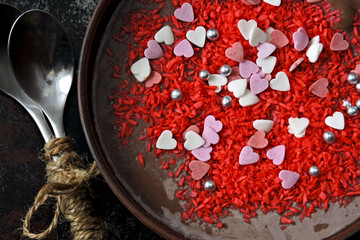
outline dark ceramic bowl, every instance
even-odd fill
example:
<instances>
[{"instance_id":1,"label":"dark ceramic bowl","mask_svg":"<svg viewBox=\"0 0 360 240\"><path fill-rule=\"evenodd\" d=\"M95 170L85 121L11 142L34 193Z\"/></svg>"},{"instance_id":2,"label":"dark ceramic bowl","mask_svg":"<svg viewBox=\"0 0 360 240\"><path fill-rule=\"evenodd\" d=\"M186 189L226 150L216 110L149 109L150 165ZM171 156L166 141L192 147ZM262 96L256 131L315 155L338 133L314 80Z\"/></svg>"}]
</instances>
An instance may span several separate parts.
<instances>
[{"instance_id":1,"label":"dark ceramic bowl","mask_svg":"<svg viewBox=\"0 0 360 240\"><path fill-rule=\"evenodd\" d=\"M343 239L349 236L359 229L360 223L359 219L360 198L356 198L345 208L333 203L326 213L320 210L310 218L306 218L302 223L296 220L296 224L288 227L284 230L279 229L280 217L277 213L264 214L259 213L258 217L252 220L252 224L247 224L242 220L242 216L234 212L233 216L224 219L224 227L221 231L209 224L188 223L181 221L181 204L174 194L177 184L168 178L166 173L160 170L159 160L149 154L145 153L146 163L145 169L141 168L136 158L137 153L146 147L145 143L131 144L127 147L123 147L115 137L114 121L111 102L108 98L116 87L118 82L110 77L112 71L108 64L108 60L117 61L120 66L124 66L127 57L118 56L111 60L106 53L107 48L112 49L117 55L126 47L114 40L111 36L119 33L123 18L127 12L138 7L136 1L101 0L98 5L89 25L82 49L79 70L78 89L81 120L88 144L95 159L105 179L113 191L123 204L138 218L145 224L156 232L168 239L273 239ZM144 129L144 126L139 126L133 137L138 138ZM126 75L124 70L122 75Z\"/></svg>"}]
</instances>

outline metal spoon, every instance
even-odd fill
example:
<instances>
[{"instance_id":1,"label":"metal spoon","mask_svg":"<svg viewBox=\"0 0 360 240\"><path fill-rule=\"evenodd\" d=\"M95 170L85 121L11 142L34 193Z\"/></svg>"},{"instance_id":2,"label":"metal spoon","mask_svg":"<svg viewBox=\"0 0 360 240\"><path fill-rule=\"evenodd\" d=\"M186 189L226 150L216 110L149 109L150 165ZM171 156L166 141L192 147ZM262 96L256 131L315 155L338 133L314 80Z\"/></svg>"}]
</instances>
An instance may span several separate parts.
<instances>
[{"instance_id":1,"label":"metal spoon","mask_svg":"<svg viewBox=\"0 0 360 240\"><path fill-rule=\"evenodd\" d=\"M63 124L63 114L66 100L73 80L74 60L74 56L72 46L65 30L57 19L48 13L40 10L31 10L21 15L15 22L10 33L8 45L8 52L14 73L21 86L24 90L40 107L48 118L53 129L56 137L61 137L65 135Z\"/></svg>"},{"instance_id":2,"label":"metal spoon","mask_svg":"<svg viewBox=\"0 0 360 240\"><path fill-rule=\"evenodd\" d=\"M15 21L20 15L21 11L14 7L8 4L4 3L0 3L0 22L2 23L0 27L0 89L4 92L18 101L29 113L35 121L46 143L51 137L52 133L42 112L35 102L26 94L20 86L13 73L10 62L7 52L7 46L9 33L12 26Z\"/></svg>"}]
</instances>

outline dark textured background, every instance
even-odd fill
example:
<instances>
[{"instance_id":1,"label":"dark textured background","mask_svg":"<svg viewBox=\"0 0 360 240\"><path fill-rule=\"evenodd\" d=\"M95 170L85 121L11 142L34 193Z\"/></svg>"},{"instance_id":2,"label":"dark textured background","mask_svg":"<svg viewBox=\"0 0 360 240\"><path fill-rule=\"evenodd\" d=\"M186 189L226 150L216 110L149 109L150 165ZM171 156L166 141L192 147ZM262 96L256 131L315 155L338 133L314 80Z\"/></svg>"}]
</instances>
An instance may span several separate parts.
<instances>
[{"instance_id":1,"label":"dark textured background","mask_svg":"<svg viewBox=\"0 0 360 240\"><path fill-rule=\"evenodd\" d=\"M45 164L37 158L43 146L43 140L35 124L27 113L17 102L0 92L0 240L8 240L23 239L21 230L22 220L38 191L45 182ZM1 2L11 3L22 11L36 8L48 11L60 19L67 29L72 40L75 51L76 65L78 62L81 46L88 22L96 5L97 0L6 0ZM94 188L98 193L95 204L97 215L105 219L109 228L110 240L121 239L160 239L160 237L145 226L128 211L115 196L105 182L98 181L94 183ZM76 91L76 76L66 105L64 121L66 133L75 140L77 149L80 154L92 161L91 155L86 143L81 126L78 110ZM35 217L32 223L35 230L44 229L51 220L54 209L51 204L46 204ZM57 239L61 240L70 239L68 224L61 219L57 229L46 239ZM349 239L360 239L360 233Z\"/></svg>"}]
</instances>

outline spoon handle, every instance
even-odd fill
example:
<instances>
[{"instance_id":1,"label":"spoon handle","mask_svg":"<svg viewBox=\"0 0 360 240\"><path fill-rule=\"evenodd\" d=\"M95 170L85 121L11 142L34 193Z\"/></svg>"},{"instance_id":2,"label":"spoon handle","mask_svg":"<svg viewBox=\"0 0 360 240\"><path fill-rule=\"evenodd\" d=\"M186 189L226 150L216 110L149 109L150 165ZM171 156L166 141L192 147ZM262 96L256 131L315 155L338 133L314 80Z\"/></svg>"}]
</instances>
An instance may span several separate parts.
<instances>
[{"instance_id":1,"label":"spoon handle","mask_svg":"<svg viewBox=\"0 0 360 240\"><path fill-rule=\"evenodd\" d=\"M27 106L26 108L27 110L34 120L40 131L46 143L47 142L52 138L52 133L42 112L40 109L34 106Z\"/></svg>"}]
</instances>

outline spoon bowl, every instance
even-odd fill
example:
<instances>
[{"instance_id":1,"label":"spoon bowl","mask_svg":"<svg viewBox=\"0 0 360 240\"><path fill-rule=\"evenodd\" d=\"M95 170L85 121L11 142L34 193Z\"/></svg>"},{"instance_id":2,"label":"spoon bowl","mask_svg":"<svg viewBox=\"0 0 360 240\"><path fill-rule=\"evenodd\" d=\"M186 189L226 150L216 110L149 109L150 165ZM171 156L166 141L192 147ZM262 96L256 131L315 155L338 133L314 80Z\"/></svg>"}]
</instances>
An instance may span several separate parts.
<instances>
[{"instance_id":1,"label":"spoon bowl","mask_svg":"<svg viewBox=\"0 0 360 240\"><path fill-rule=\"evenodd\" d=\"M8 39L9 34L12 26L16 19L21 15L21 11L9 4L4 3L0 3L0 22L2 23L0 29L0 73L1 71L0 80L0 90L1 90L18 101L29 113L35 121L46 143L50 139L52 135L51 131L41 110L38 106L23 90L19 84L13 72L7 51Z\"/></svg>"},{"instance_id":2,"label":"spoon bowl","mask_svg":"<svg viewBox=\"0 0 360 240\"><path fill-rule=\"evenodd\" d=\"M73 49L68 36L62 25L55 17L48 13L41 10L30 10L21 15L15 22L11 30L8 43L8 52L14 73L21 86L24 90L41 108L50 121L56 137L61 137L65 135L63 124L63 114L66 100L73 80L74 62L74 58Z\"/></svg>"}]
</instances>

